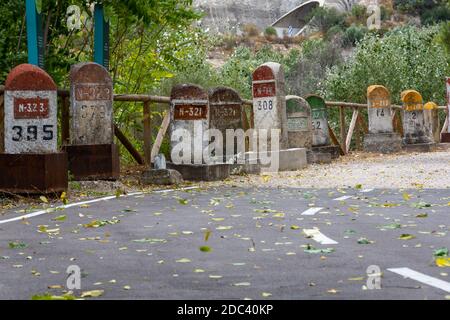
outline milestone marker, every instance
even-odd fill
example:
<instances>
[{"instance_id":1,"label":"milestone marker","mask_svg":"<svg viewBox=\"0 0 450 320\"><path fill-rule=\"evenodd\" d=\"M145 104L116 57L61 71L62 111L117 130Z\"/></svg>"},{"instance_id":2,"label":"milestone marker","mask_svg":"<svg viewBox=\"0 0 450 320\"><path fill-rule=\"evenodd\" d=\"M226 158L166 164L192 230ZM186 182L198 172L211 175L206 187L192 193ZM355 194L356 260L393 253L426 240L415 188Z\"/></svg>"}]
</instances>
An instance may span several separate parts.
<instances>
[{"instance_id":1,"label":"milestone marker","mask_svg":"<svg viewBox=\"0 0 450 320\"><path fill-rule=\"evenodd\" d=\"M57 86L49 75L39 67L29 64L22 64L13 69L7 77L5 85L4 103L0 110L0 170L0 191L19 193L40 193L61 192L67 190L67 155L57 151L58 128L57 123Z\"/></svg>"},{"instance_id":2,"label":"milestone marker","mask_svg":"<svg viewBox=\"0 0 450 320\"><path fill-rule=\"evenodd\" d=\"M364 148L365 152L383 153L387 154L401 151L402 145L402 141L400 135L394 132L392 119L393 113L391 106L391 97L389 91L384 86L378 85L373 85L368 88L367 93L369 127L369 132L364 139Z\"/></svg>"},{"instance_id":3,"label":"milestone marker","mask_svg":"<svg viewBox=\"0 0 450 320\"><path fill-rule=\"evenodd\" d=\"M71 117L70 134L70 145L65 147L69 157L69 170L76 180L118 180L120 172L119 155L118 149L113 140L114 136L113 119L113 83L108 71L102 66L96 63L81 63L72 66L70 74L71 89L70 94L70 113Z\"/></svg>"}]
</instances>

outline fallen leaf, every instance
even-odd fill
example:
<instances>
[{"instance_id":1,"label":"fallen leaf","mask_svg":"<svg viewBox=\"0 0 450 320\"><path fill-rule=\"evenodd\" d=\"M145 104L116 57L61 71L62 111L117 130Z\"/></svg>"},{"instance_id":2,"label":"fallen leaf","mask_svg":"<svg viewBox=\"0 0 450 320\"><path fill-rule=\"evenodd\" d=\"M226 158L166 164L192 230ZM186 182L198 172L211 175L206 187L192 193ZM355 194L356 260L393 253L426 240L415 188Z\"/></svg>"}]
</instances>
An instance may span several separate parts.
<instances>
[{"instance_id":1,"label":"fallen leaf","mask_svg":"<svg viewBox=\"0 0 450 320\"><path fill-rule=\"evenodd\" d=\"M65 221L67 217L66 215L61 215L57 217L52 219L54 221Z\"/></svg>"},{"instance_id":2,"label":"fallen leaf","mask_svg":"<svg viewBox=\"0 0 450 320\"><path fill-rule=\"evenodd\" d=\"M238 287L246 286L248 286L252 285L248 282L242 282L240 283L236 283L232 285Z\"/></svg>"},{"instance_id":3,"label":"fallen leaf","mask_svg":"<svg viewBox=\"0 0 450 320\"><path fill-rule=\"evenodd\" d=\"M66 294L62 296L59 296L53 295L46 293L48 294L40 295L34 295L32 296L32 300L76 300L76 298L72 295Z\"/></svg>"},{"instance_id":4,"label":"fallen leaf","mask_svg":"<svg viewBox=\"0 0 450 320\"><path fill-rule=\"evenodd\" d=\"M442 268L446 267L450 267L450 257L440 257L436 258L435 262L437 266Z\"/></svg>"},{"instance_id":5,"label":"fallen leaf","mask_svg":"<svg viewBox=\"0 0 450 320\"><path fill-rule=\"evenodd\" d=\"M403 234L397 239L402 240L410 240L415 239L415 236L410 234Z\"/></svg>"},{"instance_id":6,"label":"fallen leaf","mask_svg":"<svg viewBox=\"0 0 450 320\"><path fill-rule=\"evenodd\" d=\"M361 238L359 239L358 239L357 243L363 245L371 244L374 243L366 238Z\"/></svg>"},{"instance_id":7,"label":"fallen leaf","mask_svg":"<svg viewBox=\"0 0 450 320\"><path fill-rule=\"evenodd\" d=\"M91 290L93 291L88 291L82 292L81 297L81 298L92 297L98 297L104 294L104 290Z\"/></svg>"},{"instance_id":8,"label":"fallen leaf","mask_svg":"<svg viewBox=\"0 0 450 320\"><path fill-rule=\"evenodd\" d=\"M40 200L44 203L48 204L49 201L48 200L45 196L40 196Z\"/></svg>"},{"instance_id":9,"label":"fallen leaf","mask_svg":"<svg viewBox=\"0 0 450 320\"><path fill-rule=\"evenodd\" d=\"M207 253L212 251L212 249L210 247L206 246L202 246L201 248L200 246L200 251L203 252Z\"/></svg>"},{"instance_id":10,"label":"fallen leaf","mask_svg":"<svg viewBox=\"0 0 450 320\"><path fill-rule=\"evenodd\" d=\"M24 249L28 247L28 245L22 242L10 242L9 244L9 248L12 249Z\"/></svg>"},{"instance_id":11,"label":"fallen leaf","mask_svg":"<svg viewBox=\"0 0 450 320\"><path fill-rule=\"evenodd\" d=\"M190 263L191 261L192 260L185 258L183 258L175 261L178 263Z\"/></svg>"},{"instance_id":12,"label":"fallen leaf","mask_svg":"<svg viewBox=\"0 0 450 320\"><path fill-rule=\"evenodd\" d=\"M205 230L205 234L204 238L205 242L209 242L208 241L210 237L212 232L210 230L207 230L206 232Z\"/></svg>"},{"instance_id":13,"label":"fallen leaf","mask_svg":"<svg viewBox=\"0 0 450 320\"><path fill-rule=\"evenodd\" d=\"M434 257L447 257L449 254L449 249L445 247L437 249L433 252Z\"/></svg>"}]
</instances>

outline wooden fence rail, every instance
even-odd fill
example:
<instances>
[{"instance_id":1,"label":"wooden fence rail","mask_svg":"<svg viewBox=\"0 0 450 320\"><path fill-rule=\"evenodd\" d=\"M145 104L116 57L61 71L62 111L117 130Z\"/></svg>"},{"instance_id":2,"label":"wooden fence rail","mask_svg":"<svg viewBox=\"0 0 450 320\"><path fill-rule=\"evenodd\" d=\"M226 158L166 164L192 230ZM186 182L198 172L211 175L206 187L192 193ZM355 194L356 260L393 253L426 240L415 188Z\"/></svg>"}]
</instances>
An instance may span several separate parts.
<instances>
[{"instance_id":1,"label":"wooden fence rail","mask_svg":"<svg viewBox=\"0 0 450 320\"><path fill-rule=\"evenodd\" d=\"M151 113L152 103L163 104L170 105L170 97L140 94L114 94L114 101L118 102L143 103L144 153L143 157L121 130L117 124L114 125L115 135L137 163L141 165L150 165L155 157L158 153L169 126L170 119L169 110L165 111L161 126L159 130L155 141L152 146L152 130ZM361 113L362 110L367 109L367 104L363 104L344 102L327 101L326 104L328 108L339 108L339 125L340 141L331 126L328 125L332 142L341 148L341 156L350 153L352 140L354 137L357 147L361 145L360 134L355 135L355 132L368 134L368 125ZM68 144L70 139L69 118L69 104L70 92L67 90L58 90L58 95L61 102L61 138L63 144ZM245 108L249 109L250 118L247 117L247 112L244 112L244 129L253 128L253 112L252 108L253 104L252 100L243 100L243 104ZM392 119L395 130L401 134L403 133L400 111L402 107L394 104L392 107L394 111ZM346 109L351 109L353 113L347 129ZM448 112L441 132L446 130L450 121ZM0 86L0 104L3 100L4 86ZM439 106L439 110L447 110L447 106Z\"/></svg>"}]
</instances>

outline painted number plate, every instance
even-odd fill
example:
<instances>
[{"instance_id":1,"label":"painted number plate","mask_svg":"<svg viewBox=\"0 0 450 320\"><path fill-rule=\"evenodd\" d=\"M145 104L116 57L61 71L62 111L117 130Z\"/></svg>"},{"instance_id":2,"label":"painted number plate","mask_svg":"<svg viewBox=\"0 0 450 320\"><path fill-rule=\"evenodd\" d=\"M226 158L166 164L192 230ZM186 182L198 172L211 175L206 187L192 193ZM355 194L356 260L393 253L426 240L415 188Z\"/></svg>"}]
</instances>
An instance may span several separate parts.
<instances>
[{"instance_id":1,"label":"painted number plate","mask_svg":"<svg viewBox=\"0 0 450 320\"><path fill-rule=\"evenodd\" d=\"M42 99L38 97L36 98L14 98L14 119L41 119L49 117L49 99Z\"/></svg>"},{"instance_id":2,"label":"painted number plate","mask_svg":"<svg viewBox=\"0 0 450 320\"><path fill-rule=\"evenodd\" d=\"M174 111L174 120L202 120L207 119L208 113L208 107L205 105L176 105Z\"/></svg>"},{"instance_id":3,"label":"painted number plate","mask_svg":"<svg viewBox=\"0 0 450 320\"><path fill-rule=\"evenodd\" d=\"M110 87L106 85L78 85L76 88L75 97L77 101L86 101L107 100L111 100L112 96L111 97L112 92Z\"/></svg>"},{"instance_id":4,"label":"painted number plate","mask_svg":"<svg viewBox=\"0 0 450 320\"><path fill-rule=\"evenodd\" d=\"M240 105L231 105L233 106L218 107L214 108L214 114L215 118L220 118L230 120L239 120L241 117L241 109Z\"/></svg>"}]
</instances>

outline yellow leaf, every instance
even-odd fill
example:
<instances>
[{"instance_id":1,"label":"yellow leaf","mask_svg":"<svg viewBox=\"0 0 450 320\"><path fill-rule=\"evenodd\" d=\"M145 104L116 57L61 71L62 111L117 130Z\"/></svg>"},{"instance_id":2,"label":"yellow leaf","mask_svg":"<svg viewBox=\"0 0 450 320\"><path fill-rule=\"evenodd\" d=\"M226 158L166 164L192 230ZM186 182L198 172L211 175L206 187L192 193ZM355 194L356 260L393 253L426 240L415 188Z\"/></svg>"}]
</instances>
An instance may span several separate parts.
<instances>
[{"instance_id":1,"label":"yellow leaf","mask_svg":"<svg viewBox=\"0 0 450 320\"><path fill-rule=\"evenodd\" d=\"M397 239L404 240L410 240L415 239L415 236L414 236L410 234L403 234Z\"/></svg>"},{"instance_id":2,"label":"yellow leaf","mask_svg":"<svg viewBox=\"0 0 450 320\"><path fill-rule=\"evenodd\" d=\"M212 232L209 230L208 229L205 233L204 239L206 243L208 241L210 237Z\"/></svg>"},{"instance_id":3,"label":"yellow leaf","mask_svg":"<svg viewBox=\"0 0 450 320\"><path fill-rule=\"evenodd\" d=\"M67 196L66 192L63 192L60 197L60 198L64 205L66 205L68 202Z\"/></svg>"},{"instance_id":4,"label":"yellow leaf","mask_svg":"<svg viewBox=\"0 0 450 320\"><path fill-rule=\"evenodd\" d=\"M48 203L48 199L44 196L41 196L40 199L42 202L47 203Z\"/></svg>"},{"instance_id":5,"label":"yellow leaf","mask_svg":"<svg viewBox=\"0 0 450 320\"><path fill-rule=\"evenodd\" d=\"M450 258L448 257L440 257L436 258L436 262L435 260L437 266L442 268L446 267L450 267Z\"/></svg>"},{"instance_id":6,"label":"yellow leaf","mask_svg":"<svg viewBox=\"0 0 450 320\"><path fill-rule=\"evenodd\" d=\"M91 290L93 291L88 291L82 292L81 297L81 298L92 297L98 297L104 294L104 290Z\"/></svg>"},{"instance_id":7,"label":"yellow leaf","mask_svg":"<svg viewBox=\"0 0 450 320\"><path fill-rule=\"evenodd\" d=\"M300 228L300 227L296 225L292 225L291 228L293 230L299 230Z\"/></svg>"},{"instance_id":8,"label":"yellow leaf","mask_svg":"<svg viewBox=\"0 0 450 320\"><path fill-rule=\"evenodd\" d=\"M263 175L262 178L264 183L268 183L270 181L271 177L272 176L267 175Z\"/></svg>"},{"instance_id":9,"label":"yellow leaf","mask_svg":"<svg viewBox=\"0 0 450 320\"><path fill-rule=\"evenodd\" d=\"M411 198L411 197L408 193L404 192L406 193L403 193L403 198L405 201L409 201Z\"/></svg>"}]
</instances>

